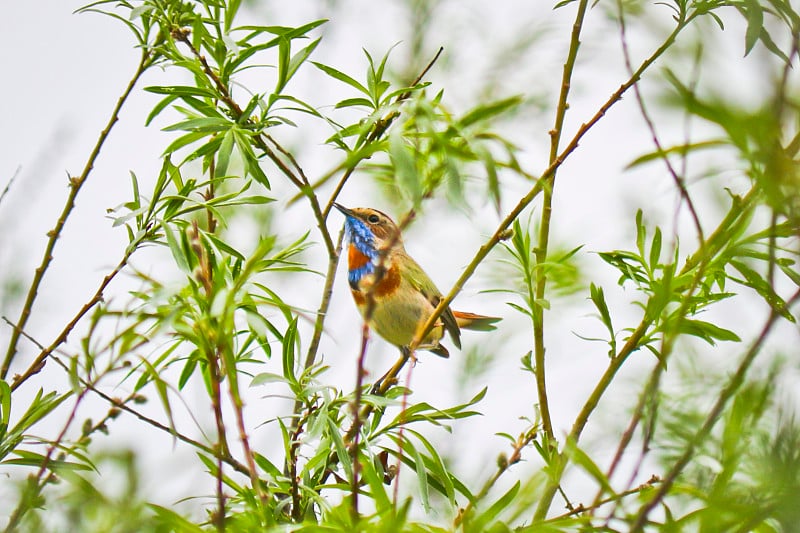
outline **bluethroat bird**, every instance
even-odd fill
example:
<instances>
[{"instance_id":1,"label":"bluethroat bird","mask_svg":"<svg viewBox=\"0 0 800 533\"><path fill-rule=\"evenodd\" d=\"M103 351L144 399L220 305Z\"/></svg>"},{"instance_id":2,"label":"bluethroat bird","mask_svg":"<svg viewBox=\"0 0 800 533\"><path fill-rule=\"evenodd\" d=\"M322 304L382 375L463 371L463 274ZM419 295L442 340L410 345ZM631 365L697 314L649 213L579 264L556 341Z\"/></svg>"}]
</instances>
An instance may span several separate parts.
<instances>
[{"instance_id":1,"label":"bluethroat bird","mask_svg":"<svg viewBox=\"0 0 800 533\"><path fill-rule=\"evenodd\" d=\"M389 216L377 210L369 208L350 208L334 203L335 207L345 215L345 231L348 243L348 280L355 303L363 317L367 318L367 296L370 290L374 299L374 305L368 325L384 339L400 348L404 355L409 355L408 348L418 329L426 322L443 296L433 282L413 258L405 251L399 228ZM448 306L432 329L420 344L419 349L430 351L442 357L449 357L449 352L440 342L446 331L451 337L454 344L460 349L460 328L489 331L495 329L494 324L499 318L451 310ZM383 265L385 272L375 285L375 271L380 261L380 254L384 249L386 254Z\"/></svg>"}]
</instances>

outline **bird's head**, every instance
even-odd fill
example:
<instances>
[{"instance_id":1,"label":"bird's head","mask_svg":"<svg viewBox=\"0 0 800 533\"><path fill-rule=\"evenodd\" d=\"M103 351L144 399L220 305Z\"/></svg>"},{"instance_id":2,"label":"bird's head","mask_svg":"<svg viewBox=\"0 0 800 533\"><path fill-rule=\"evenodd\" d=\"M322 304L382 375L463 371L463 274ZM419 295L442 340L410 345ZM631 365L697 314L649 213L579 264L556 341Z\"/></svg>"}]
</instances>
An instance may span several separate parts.
<instances>
[{"instance_id":1,"label":"bird's head","mask_svg":"<svg viewBox=\"0 0 800 533\"><path fill-rule=\"evenodd\" d=\"M399 229L393 220L386 214L371 208L347 208L337 203L333 203L336 208L345 215L345 230L348 240L364 252L368 249L372 251L377 250L394 240L394 247L402 247L402 241L399 234Z\"/></svg>"}]
</instances>

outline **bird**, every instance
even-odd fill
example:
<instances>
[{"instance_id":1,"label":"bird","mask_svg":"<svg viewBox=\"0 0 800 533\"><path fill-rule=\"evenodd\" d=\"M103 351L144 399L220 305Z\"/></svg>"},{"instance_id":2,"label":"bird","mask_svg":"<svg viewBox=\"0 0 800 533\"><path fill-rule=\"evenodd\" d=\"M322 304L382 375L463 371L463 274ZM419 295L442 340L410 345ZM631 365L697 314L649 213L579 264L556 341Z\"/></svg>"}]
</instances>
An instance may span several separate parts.
<instances>
[{"instance_id":1,"label":"bird","mask_svg":"<svg viewBox=\"0 0 800 533\"><path fill-rule=\"evenodd\" d=\"M349 208L336 203L332 205L345 216L345 235L347 240L348 280L352 295L358 309L370 328L388 342L398 347L406 358L410 353L409 346L420 328L427 320L442 299L442 294L422 268L405 250L400 230L395 222L383 212L367 207ZM457 348L461 349L460 328L487 331L494 330L500 318L452 310L448 306L430 331L416 349L428 351L445 358L449 357L449 350L440 342L447 331ZM382 274L376 282L376 270L381 262L381 252L385 253ZM369 292L374 300L371 316L367 317Z\"/></svg>"}]
</instances>

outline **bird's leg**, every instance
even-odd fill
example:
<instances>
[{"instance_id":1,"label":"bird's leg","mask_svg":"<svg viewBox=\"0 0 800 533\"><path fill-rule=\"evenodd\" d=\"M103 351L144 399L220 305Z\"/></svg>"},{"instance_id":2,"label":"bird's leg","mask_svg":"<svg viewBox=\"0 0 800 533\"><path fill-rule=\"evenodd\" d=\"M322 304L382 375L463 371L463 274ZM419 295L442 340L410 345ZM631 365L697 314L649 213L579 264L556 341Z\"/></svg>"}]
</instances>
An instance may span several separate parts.
<instances>
[{"instance_id":1,"label":"bird's leg","mask_svg":"<svg viewBox=\"0 0 800 533\"><path fill-rule=\"evenodd\" d=\"M396 365L376 381L371 390L371 394L378 394L385 379L391 375L395 370ZM411 350L406 346L401 346L400 349L402 356L402 363L399 367L405 366L409 358L413 358ZM391 377L390 386L391 386L397 383L396 373Z\"/></svg>"}]
</instances>

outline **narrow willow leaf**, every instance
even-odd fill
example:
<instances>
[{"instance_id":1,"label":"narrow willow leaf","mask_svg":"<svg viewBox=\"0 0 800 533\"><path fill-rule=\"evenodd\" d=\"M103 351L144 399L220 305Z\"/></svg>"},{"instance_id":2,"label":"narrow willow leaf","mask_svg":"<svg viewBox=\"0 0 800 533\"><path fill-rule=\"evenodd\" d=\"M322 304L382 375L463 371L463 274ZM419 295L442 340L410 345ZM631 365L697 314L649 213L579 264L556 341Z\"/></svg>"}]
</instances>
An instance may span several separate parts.
<instances>
[{"instance_id":1,"label":"narrow willow leaf","mask_svg":"<svg viewBox=\"0 0 800 533\"><path fill-rule=\"evenodd\" d=\"M234 144L234 140L233 128L225 133L218 149L216 166L215 170L217 177L219 177L227 175L227 171Z\"/></svg>"},{"instance_id":2,"label":"narrow willow leaf","mask_svg":"<svg viewBox=\"0 0 800 533\"><path fill-rule=\"evenodd\" d=\"M567 439L565 450L571 461L580 467L596 481L602 488L604 493L613 496L617 495L610 483L610 481L599 467L586 452L581 449L573 439Z\"/></svg>"},{"instance_id":3,"label":"narrow willow leaf","mask_svg":"<svg viewBox=\"0 0 800 533\"><path fill-rule=\"evenodd\" d=\"M711 345L715 344L714 340L741 342L741 338L735 333L731 331L715 325L709 322L684 318L679 320L679 331L684 334L695 336L703 339Z\"/></svg>"},{"instance_id":4,"label":"narrow willow leaf","mask_svg":"<svg viewBox=\"0 0 800 533\"><path fill-rule=\"evenodd\" d=\"M416 166L415 160L410 151L403 138L400 134L394 133L389 136L389 153L392 160L395 172L395 178L400 190L415 207L421 202L422 194L422 184Z\"/></svg>"},{"instance_id":5,"label":"narrow willow leaf","mask_svg":"<svg viewBox=\"0 0 800 533\"><path fill-rule=\"evenodd\" d=\"M469 526L468 530L473 531L486 531L492 521L494 521L499 514L508 508L514 500L518 493L520 488L520 482L518 479L510 489L497 500L485 511L469 522Z\"/></svg>"},{"instance_id":6,"label":"narrow willow leaf","mask_svg":"<svg viewBox=\"0 0 800 533\"><path fill-rule=\"evenodd\" d=\"M758 0L744 0L745 12L745 16L747 20L747 26L745 36L745 56L748 55L758 41L762 33L764 21L763 18L763 9Z\"/></svg>"},{"instance_id":7,"label":"narrow willow leaf","mask_svg":"<svg viewBox=\"0 0 800 533\"><path fill-rule=\"evenodd\" d=\"M470 126L478 122L491 119L512 109L520 104L523 100L521 96L514 96L505 99L478 106L471 110L458 121L458 125L463 128Z\"/></svg>"},{"instance_id":8,"label":"narrow willow leaf","mask_svg":"<svg viewBox=\"0 0 800 533\"><path fill-rule=\"evenodd\" d=\"M297 319L295 318L289 325L283 337L282 346L282 356L283 373L284 377L292 383L297 383L295 359L295 344L297 336Z\"/></svg>"},{"instance_id":9,"label":"narrow willow leaf","mask_svg":"<svg viewBox=\"0 0 800 533\"><path fill-rule=\"evenodd\" d=\"M318 62L312 62L312 64L330 76L355 88L360 92L364 93L365 95L370 96L370 92L360 83L348 75L334 68Z\"/></svg>"}]
</instances>

